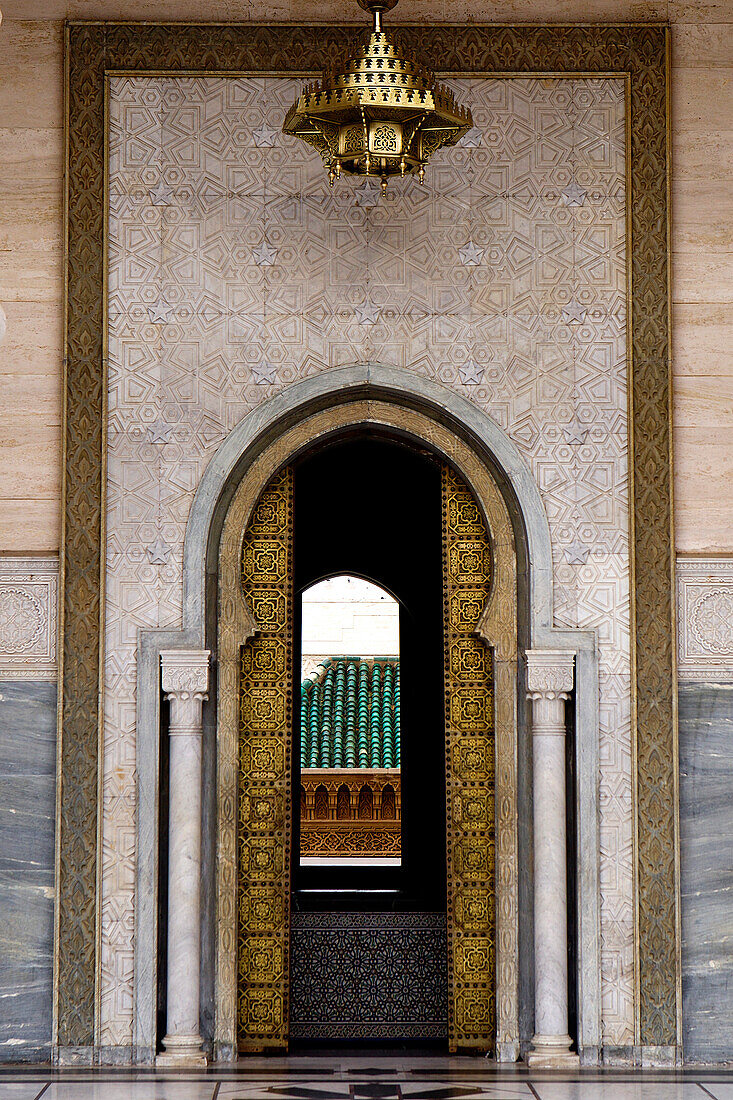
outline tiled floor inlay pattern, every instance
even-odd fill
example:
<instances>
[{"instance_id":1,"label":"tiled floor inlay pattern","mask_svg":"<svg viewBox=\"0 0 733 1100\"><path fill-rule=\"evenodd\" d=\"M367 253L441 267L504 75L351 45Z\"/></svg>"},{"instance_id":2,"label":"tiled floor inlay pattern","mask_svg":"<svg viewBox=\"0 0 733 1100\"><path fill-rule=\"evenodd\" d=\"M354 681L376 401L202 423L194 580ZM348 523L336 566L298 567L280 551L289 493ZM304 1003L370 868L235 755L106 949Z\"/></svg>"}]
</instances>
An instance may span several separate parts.
<instances>
[{"instance_id":1,"label":"tiled floor inlay pattern","mask_svg":"<svg viewBox=\"0 0 733 1100\"><path fill-rule=\"evenodd\" d=\"M53 1075L0 1076L0 1100L733 1100L733 1072L665 1073L599 1073L593 1070L574 1073L552 1072L497 1072L494 1066L449 1067L453 1059L444 1058L439 1071L418 1070L401 1060L402 1068L397 1070L378 1064L340 1065L330 1071L311 1067L310 1072L274 1070L242 1075L236 1069L226 1074L134 1074L104 1071L81 1075L69 1070Z\"/></svg>"},{"instance_id":2,"label":"tiled floor inlay pattern","mask_svg":"<svg viewBox=\"0 0 733 1100\"><path fill-rule=\"evenodd\" d=\"M425 189L412 179L391 184L385 200L371 184L345 181L330 190L318 157L279 129L301 82L282 78L119 77L111 78L109 189L109 372L101 1046L130 1045L132 1034L135 844L135 651L138 629L180 626L182 545L190 504L206 464L229 431L247 412L288 384L329 367L368 360L403 366L455 388L494 417L527 458L543 495L553 540L556 625L597 630L601 652L601 775L602 991L604 1044L620 1046L633 1042L632 828L630 722L624 150L624 84L613 79L455 80L458 96L472 107L475 126L458 149L433 157Z\"/></svg>"}]
</instances>

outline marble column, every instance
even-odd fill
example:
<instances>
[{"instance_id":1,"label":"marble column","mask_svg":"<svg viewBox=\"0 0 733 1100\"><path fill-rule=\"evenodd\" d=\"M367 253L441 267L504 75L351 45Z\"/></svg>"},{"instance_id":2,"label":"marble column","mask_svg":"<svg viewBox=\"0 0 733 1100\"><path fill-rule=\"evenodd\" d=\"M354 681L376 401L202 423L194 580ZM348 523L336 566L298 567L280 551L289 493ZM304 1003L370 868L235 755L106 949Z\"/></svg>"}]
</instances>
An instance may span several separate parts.
<instances>
[{"instance_id":1,"label":"marble column","mask_svg":"<svg viewBox=\"0 0 733 1100\"><path fill-rule=\"evenodd\" d=\"M571 651L531 650L526 652L528 697L532 704L534 834L534 937L535 959L535 1033L527 1060L531 1066L563 1066L577 1064L578 1056L569 1052L572 1044L568 1032L567 903L566 842L566 796L565 703L573 687L575 654Z\"/></svg>"},{"instance_id":2,"label":"marble column","mask_svg":"<svg viewBox=\"0 0 733 1100\"><path fill-rule=\"evenodd\" d=\"M163 1042L164 1052L157 1057L158 1064L169 1066L198 1066L206 1064L200 1031L199 999L200 927L202 702L207 698L209 650L167 650L161 652L162 689L170 705L169 740L169 832L167 979L167 1032Z\"/></svg>"}]
</instances>

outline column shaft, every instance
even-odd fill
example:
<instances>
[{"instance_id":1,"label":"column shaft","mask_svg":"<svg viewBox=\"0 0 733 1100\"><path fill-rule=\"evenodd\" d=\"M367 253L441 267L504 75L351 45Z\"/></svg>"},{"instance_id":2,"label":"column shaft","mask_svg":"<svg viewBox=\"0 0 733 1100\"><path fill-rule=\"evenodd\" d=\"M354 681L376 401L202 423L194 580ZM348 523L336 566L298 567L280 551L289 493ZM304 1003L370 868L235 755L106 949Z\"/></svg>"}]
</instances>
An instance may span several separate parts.
<instances>
[{"instance_id":1,"label":"column shaft","mask_svg":"<svg viewBox=\"0 0 733 1100\"><path fill-rule=\"evenodd\" d=\"M200 1030L200 930L202 706L208 684L208 651L165 651L162 655L163 689L170 704L169 743L168 917L167 958L167 1033L163 1041L164 1051L156 1060L163 1065L206 1065Z\"/></svg>"},{"instance_id":2,"label":"column shaft","mask_svg":"<svg viewBox=\"0 0 733 1100\"><path fill-rule=\"evenodd\" d=\"M568 1033L566 813L565 706L573 681L573 654L542 651L527 651L529 697L532 701L534 834L534 936L535 958L535 1034L528 1060L533 1065L566 1065L577 1061L577 1055L570 1055L571 1040Z\"/></svg>"},{"instance_id":3,"label":"column shaft","mask_svg":"<svg viewBox=\"0 0 733 1100\"><path fill-rule=\"evenodd\" d=\"M200 952L199 893L200 889L201 751L201 737L171 729L170 745L168 916L168 1006L167 1035L199 1034L199 970Z\"/></svg>"}]
</instances>

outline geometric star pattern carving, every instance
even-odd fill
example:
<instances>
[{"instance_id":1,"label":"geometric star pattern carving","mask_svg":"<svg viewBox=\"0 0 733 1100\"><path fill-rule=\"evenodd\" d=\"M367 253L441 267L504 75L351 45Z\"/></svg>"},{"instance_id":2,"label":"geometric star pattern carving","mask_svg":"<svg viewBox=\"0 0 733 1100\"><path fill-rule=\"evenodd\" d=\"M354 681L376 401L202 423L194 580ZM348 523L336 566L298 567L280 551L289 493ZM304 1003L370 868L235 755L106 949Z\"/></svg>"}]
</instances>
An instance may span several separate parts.
<instances>
[{"instance_id":1,"label":"geometric star pattern carving","mask_svg":"<svg viewBox=\"0 0 733 1100\"><path fill-rule=\"evenodd\" d=\"M378 306L368 301L363 304L354 306L354 308L358 325L373 325L378 322L380 314L380 310Z\"/></svg>"},{"instance_id":2,"label":"geometric star pattern carving","mask_svg":"<svg viewBox=\"0 0 733 1100\"><path fill-rule=\"evenodd\" d=\"M474 126L464 135L459 144L467 148L479 148L483 143L483 135L481 129L475 126Z\"/></svg>"},{"instance_id":3,"label":"geometric star pattern carving","mask_svg":"<svg viewBox=\"0 0 733 1100\"><path fill-rule=\"evenodd\" d=\"M470 360L458 368L460 381L465 385L477 385L481 383L484 373L484 368L474 360Z\"/></svg>"},{"instance_id":4,"label":"geometric star pattern carving","mask_svg":"<svg viewBox=\"0 0 733 1100\"><path fill-rule=\"evenodd\" d=\"M363 208L370 208L376 206L379 201L381 190L379 186L371 180L367 179L362 183L354 188L354 196L355 204Z\"/></svg>"},{"instance_id":5,"label":"geometric star pattern carving","mask_svg":"<svg viewBox=\"0 0 733 1100\"><path fill-rule=\"evenodd\" d=\"M587 314L587 309L585 309L576 301L571 301L566 308L562 308L561 315L564 322L571 324L581 324L585 322Z\"/></svg>"},{"instance_id":6,"label":"geometric star pattern carving","mask_svg":"<svg viewBox=\"0 0 733 1100\"><path fill-rule=\"evenodd\" d=\"M486 249L480 248L474 241L470 240L458 250L461 264L465 266L478 266L482 261Z\"/></svg>"},{"instance_id":7,"label":"geometric star pattern carving","mask_svg":"<svg viewBox=\"0 0 733 1100\"><path fill-rule=\"evenodd\" d=\"M279 251L264 240L252 251L254 262L259 266L272 266L275 262Z\"/></svg>"},{"instance_id":8,"label":"geometric star pattern carving","mask_svg":"<svg viewBox=\"0 0 733 1100\"><path fill-rule=\"evenodd\" d=\"M172 308L161 296L156 301L147 306L150 322L154 324L163 323L168 324Z\"/></svg>"},{"instance_id":9,"label":"geometric star pattern carving","mask_svg":"<svg viewBox=\"0 0 733 1100\"><path fill-rule=\"evenodd\" d=\"M255 146L267 148L275 145L279 135L279 131L272 127L262 126L254 130L252 134Z\"/></svg>"},{"instance_id":10,"label":"geometric star pattern carving","mask_svg":"<svg viewBox=\"0 0 733 1100\"><path fill-rule=\"evenodd\" d=\"M498 422L528 461L548 512L553 547L556 625L597 631L600 663L600 733L602 998L604 1043L621 1046L633 1042L633 915L625 264L625 126L622 82L609 79L448 79L449 87L472 108L474 128L458 147L434 153L424 188L412 177L394 181L382 199L377 185L344 176L330 189L318 157L302 143L281 136L282 119L302 83L293 77L158 77L128 75L110 77L109 234L109 373L103 854L101 1043L131 1044L135 845L135 647L139 628L179 628L182 620L182 547L190 504L212 453L236 424L278 388L322 370L356 362L377 361L408 368L458 390Z\"/></svg>"},{"instance_id":11,"label":"geometric star pattern carving","mask_svg":"<svg viewBox=\"0 0 733 1100\"><path fill-rule=\"evenodd\" d=\"M563 189L561 193L563 200L567 206L583 206L587 194L587 190L580 187L574 179L567 187Z\"/></svg>"},{"instance_id":12,"label":"geometric star pattern carving","mask_svg":"<svg viewBox=\"0 0 733 1100\"><path fill-rule=\"evenodd\" d=\"M171 187L167 186L161 179L154 188L150 188L148 192L151 203L155 206L168 206L173 200L173 191Z\"/></svg>"},{"instance_id":13,"label":"geometric star pattern carving","mask_svg":"<svg viewBox=\"0 0 733 1100\"><path fill-rule=\"evenodd\" d=\"M159 420L148 426L148 438L149 442L159 444L167 444L170 440L171 433L174 429L174 425L165 423L164 421Z\"/></svg>"},{"instance_id":14,"label":"geometric star pattern carving","mask_svg":"<svg viewBox=\"0 0 733 1100\"><path fill-rule=\"evenodd\" d=\"M275 364L263 362L253 366L252 373L255 383L260 385L267 384L273 384L277 382L277 369Z\"/></svg>"}]
</instances>

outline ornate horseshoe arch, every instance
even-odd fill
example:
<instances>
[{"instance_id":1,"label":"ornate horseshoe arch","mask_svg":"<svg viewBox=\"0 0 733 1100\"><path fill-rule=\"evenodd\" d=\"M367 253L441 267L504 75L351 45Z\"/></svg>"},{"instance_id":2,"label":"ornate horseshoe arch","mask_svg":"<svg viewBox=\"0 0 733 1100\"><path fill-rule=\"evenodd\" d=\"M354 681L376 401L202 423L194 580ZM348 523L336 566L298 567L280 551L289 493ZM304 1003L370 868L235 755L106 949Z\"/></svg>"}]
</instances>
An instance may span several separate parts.
<instances>
[{"instance_id":1,"label":"ornate horseshoe arch","mask_svg":"<svg viewBox=\"0 0 733 1100\"><path fill-rule=\"evenodd\" d=\"M288 1030L288 990L290 779L292 704L290 689L292 575L291 460L316 441L353 426L378 426L430 447L446 460L443 471L448 840L449 1028L451 1049L514 1048L518 1045L517 715L517 579L514 534L506 504L490 472L466 443L430 417L386 402L355 400L315 414L285 430L252 464L236 490L224 520L219 551L217 774L217 872L216 1049L221 1052L286 1046ZM492 579L472 554L483 540L493 560ZM494 773L493 797L486 798L486 776ZM474 683L463 683L473 657ZM253 736L239 738L243 727Z\"/></svg>"}]
</instances>

